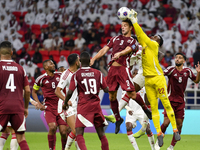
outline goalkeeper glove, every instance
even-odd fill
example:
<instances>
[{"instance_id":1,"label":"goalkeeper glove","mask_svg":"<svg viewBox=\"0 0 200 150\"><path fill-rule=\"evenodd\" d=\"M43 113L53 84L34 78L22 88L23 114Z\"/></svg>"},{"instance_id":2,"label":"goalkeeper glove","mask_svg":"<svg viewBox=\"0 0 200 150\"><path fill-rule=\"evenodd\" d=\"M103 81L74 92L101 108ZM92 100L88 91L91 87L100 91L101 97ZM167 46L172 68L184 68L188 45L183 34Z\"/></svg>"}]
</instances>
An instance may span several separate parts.
<instances>
[{"instance_id":1,"label":"goalkeeper glove","mask_svg":"<svg viewBox=\"0 0 200 150\"><path fill-rule=\"evenodd\" d=\"M137 22L137 12L132 9L132 10L128 12L128 18L132 23L133 24Z\"/></svg>"}]
</instances>

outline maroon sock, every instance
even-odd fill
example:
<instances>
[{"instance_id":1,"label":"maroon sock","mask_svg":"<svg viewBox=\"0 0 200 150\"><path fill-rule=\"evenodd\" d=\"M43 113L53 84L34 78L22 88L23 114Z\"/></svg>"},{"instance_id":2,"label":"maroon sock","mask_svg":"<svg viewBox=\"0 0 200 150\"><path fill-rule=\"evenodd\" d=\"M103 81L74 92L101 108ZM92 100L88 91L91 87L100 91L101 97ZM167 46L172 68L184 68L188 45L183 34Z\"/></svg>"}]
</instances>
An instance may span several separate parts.
<instances>
[{"instance_id":1,"label":"maroon sock","mask_svg":"<svg viewBox=\"0 0 200 150\"><path fill-rule=\"evenodd\" d=\"M118 103L117 99L113 101L110 101L111 108L116 119L116 121L119 121L121 117L120 116L119 112Z\"/></svg>"},{"instance_id":2,"label":"maroon sock","mask_svg":"<svg viewBox=\"0 0 200 150\"><path fill-rule=\"evenodd\" d=\"M167 128L168 127L163 125L165 124L162 124L161 126L161 130L164 134L165 132Z\"/></svg>"},{"instance_id":3,"label":"maroon sock","mask_svg":"<svg viewBox=\"0 0 200 150\"><path fill-rule=\"evenodd\" d=\"M65 148L66 143L67 139L63 139L61 136L61 138L62 150L66 149Z\"/></svg>"},{"instance_id":4,"label":"maroon sock","mask_svg":"<svg viewBox=\"0 0 200 150\"><path fill-rule=\"evenodd\" d=\"M28 144L27 144L26 140L24 140L20 142L19 145L21 150L29 150Z\"/></svg>"},{"instance_id":5,"label":"maroon sock","mask_svg":"<svg viewBox=\"0 0 200 150\"><path fill-rule=\"evenodd\" d=\"M175 146L175 145L177 142L175 139L174 135L173 138L171 142L171 145L174 146ZM181 130L180 129L179 134L181 134Z\"/></svg>"},{"instance_id":6,"label":"maroon sock","mask_svg":"<svg viewBox=\"0 0 200 150\"><path fill-rule=\"evenodd\" d=\"M136 98L135 101L141 106L144 111L145 109L146 111L147 107L142 98L139 94L136 94Z\"/></svg>"},{"instance_id":7,"label":"maroon sock","mask_svg":"<svg viewBox=\"0 0 200 150\"><path fill-rule=\"evenodd\" d=\"M102 150L109 150L108 140L107 139L105 135L100 138L101 142L101 146Z\"/></svg>"},{"instance_id":8,"label":"maroon sock","mask_svg":"<svg viewBox=\"0 0 200 150\"><path fill-rule=\"evenodd\" d=\"M53 150L55 145L54 139L54 135L49 135L48 133L48 137L49 149L52 149Z\"/></svg>"},{"instance_id":9,"label":"maroon sock","mask_svg":"<svg viewBox=\"0 0 200 150\"><path fill-rule=\"evenodd\" d=\"M52 150L55 150L56 144L56 134L54 134L54 149Z\"/></svg>"},{"instance_id":10,"label":"maroon sock","mask_svg":"<svg viewBox=\"0 0 200 150\"><path fill-rule=\"evenodd\" d=\"M87 150L85 143L85 141L82 135L77 135L76 138L78 145L81 150Z\"/></svg>"}]
</instances>

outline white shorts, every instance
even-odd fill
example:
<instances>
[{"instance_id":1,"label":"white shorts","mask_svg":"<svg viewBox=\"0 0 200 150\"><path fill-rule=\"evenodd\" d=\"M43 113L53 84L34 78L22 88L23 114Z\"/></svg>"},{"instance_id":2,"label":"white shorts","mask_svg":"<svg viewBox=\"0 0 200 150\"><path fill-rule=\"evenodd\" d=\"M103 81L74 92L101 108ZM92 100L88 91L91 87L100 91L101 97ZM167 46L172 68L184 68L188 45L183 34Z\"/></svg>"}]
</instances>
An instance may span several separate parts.
<instances>
[{"instance_id":1,"label":"white shorts","mask_svg":"<svg viewBox=\"0 0 200 150\"><path fill-rule=\"evenodd\" d=\"M139 85L141 89L142 88L143 88L145 84L145 76L144 78L143 74L137 74L133 79L132 81Z\"/></svg>"},{"instance_id":2,"label":"white shorts","mask_svg":"<svg viewBox=\"0 0 200 150\"><path fill-rule=\"evenodd\" d=\"M7 124L7 127L11 127L11 123L9 121Z\"/></svg>"},{"instance_id":3,"label":"white shorts","mask_svg":"<svg viewBox=\"0 0 200 150\"><path fill-rule=\"evenodd\" d=\"M133 111L133 115L129 115L129 114L127 111L126 118L126 124L128 122L132 123L134 129L137 125L136 123L137 119L140 123L142 125L144 122L149 123L149 120L147 116L145 115L147 114L134 114L134 113Z\"/></svg>"}]
</instances>

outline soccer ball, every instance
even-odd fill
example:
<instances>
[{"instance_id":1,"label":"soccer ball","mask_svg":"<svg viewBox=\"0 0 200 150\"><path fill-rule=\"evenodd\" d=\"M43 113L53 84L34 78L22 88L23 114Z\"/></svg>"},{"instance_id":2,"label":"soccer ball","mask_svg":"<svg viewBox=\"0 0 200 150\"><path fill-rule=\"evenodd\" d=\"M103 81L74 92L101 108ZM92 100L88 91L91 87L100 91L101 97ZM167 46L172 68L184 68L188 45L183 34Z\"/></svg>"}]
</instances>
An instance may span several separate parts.
<instances>
[{"instance_id":1,"label":"soccer ball","mask_svg":"<svg viewBox=\"0 0 200 150\"><path fill-rule=\"evenodd\" d=\"M122 7L118 10L117 14L118 18L122 20L126 20L129 12L131 10L126 7Z\"/></svg>"}]
</instances>

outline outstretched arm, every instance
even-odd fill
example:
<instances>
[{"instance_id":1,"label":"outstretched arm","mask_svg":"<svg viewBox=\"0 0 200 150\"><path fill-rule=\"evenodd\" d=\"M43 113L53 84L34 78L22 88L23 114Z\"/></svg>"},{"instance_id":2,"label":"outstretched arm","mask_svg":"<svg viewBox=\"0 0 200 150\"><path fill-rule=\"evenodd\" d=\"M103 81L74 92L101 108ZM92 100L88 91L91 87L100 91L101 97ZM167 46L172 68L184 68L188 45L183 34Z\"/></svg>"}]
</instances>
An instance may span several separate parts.
<instances>
[{"instance_id":1,"label":"outstretched arm","mask_svg":"<svg viewBox=\"0 0 200 150\"><path fill-rule=\"evenodd\" d=\"M112 58L112 60L118 59L120 56L123 56L128 54L132 52L132 48L129 46L127 46L123 51L116 53L115 54Z\"/></svg>"},{"instance_id":2,"label":"outstretched arm","mask_svg":"<svg viewBox=\"0 0 200 150\"><path fill-rule=\"evenodd\" d=\"M197 73L196 80L194 80L195 83L199 83L200 79L200 66L199 61L197 65L195 65L195 66Z\"/></svg>"},{"instance_id":3,"label":"outstretched arm","mask_svg":"<svg viewBox=\"0 0 200 150\"><path fill-rule=\"evenodd\" d=\"M71 97L73 93L73 91L69 89L69 91L68 91L66 96L65 99L63 107L63 110L67 110L69 106L68 103L68 102Z\"/></svg>"}]
</instances>

